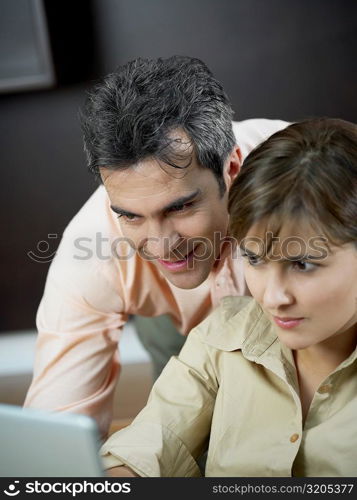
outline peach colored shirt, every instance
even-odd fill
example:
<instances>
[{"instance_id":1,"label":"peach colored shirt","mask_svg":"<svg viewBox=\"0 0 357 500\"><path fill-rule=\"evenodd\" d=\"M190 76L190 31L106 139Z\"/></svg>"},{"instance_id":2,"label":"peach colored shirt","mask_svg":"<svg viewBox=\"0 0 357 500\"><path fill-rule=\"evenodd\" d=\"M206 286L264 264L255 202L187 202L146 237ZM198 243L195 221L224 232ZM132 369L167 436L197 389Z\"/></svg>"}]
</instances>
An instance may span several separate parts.
<instances>
[{"instance_id":1,"label":"peach colored shirt","mask_svg":"<svg viewBox=\"0 0 357 500\"><path fill-rule=\"evenodd\" d=\"M104 186L100 186L83 206L65 229L60 245L48 273L44 294L37 313L38 337L36 351L33 380L26 398L25 406L61 411L69 411L90 415L97 420L101 433L105 435L111 422L113 396L120 369L120 362L118 346L121 330L130 314L138 314L151 317L166 314L170 315L178 330L185 335L208 315L222 297L229 295L243 295L247 293L242 270L242 262L229 252L203 284L193 290L182 290L170 284L159 272L154 264L137 256L123 238L116 215L112 212ZM253 148L273 133L286 127L289 123L278 120L253 119L234 123L234 132L244 158Z\"/></svg>"}]
</instances>

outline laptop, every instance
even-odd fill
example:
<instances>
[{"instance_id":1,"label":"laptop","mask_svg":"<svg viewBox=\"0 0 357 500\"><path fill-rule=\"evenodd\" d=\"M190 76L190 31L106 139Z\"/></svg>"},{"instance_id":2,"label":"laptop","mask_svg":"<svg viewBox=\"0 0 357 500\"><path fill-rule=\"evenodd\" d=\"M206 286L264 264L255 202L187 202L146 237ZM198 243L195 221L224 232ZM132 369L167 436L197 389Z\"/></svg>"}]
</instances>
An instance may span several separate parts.
<instances>
[{"instance_id":1,"label":"laptop","mask_svg":"<svg viewBox=\"0 0 357 500\"><path fill-rule=\"evenodd\" d=\"M92 418L82 415L63 413L49 412L9 405L0 404L0 477L105 477L98 450L101 444L96 423Z\"/></svg>"}]
</instances>

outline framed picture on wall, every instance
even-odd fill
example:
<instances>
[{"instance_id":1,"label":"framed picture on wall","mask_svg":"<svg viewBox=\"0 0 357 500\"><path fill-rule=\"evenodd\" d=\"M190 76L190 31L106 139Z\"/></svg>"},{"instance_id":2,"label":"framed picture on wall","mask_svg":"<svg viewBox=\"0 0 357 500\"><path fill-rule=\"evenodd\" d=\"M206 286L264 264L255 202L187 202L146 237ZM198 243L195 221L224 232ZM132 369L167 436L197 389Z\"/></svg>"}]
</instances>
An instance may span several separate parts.
<instances>
[{"instance_id":1,"label":"framed picture on wall","mask_svg":"<svg viewBox=\"0 0 357 500\"><path fill-rule=\"evenodd\" d=\"M0 92L5 93L31 90L51 87L55 83L55 79L45 12L42 0L1 0L0 31Z\"/></svg>"}]
</instances>

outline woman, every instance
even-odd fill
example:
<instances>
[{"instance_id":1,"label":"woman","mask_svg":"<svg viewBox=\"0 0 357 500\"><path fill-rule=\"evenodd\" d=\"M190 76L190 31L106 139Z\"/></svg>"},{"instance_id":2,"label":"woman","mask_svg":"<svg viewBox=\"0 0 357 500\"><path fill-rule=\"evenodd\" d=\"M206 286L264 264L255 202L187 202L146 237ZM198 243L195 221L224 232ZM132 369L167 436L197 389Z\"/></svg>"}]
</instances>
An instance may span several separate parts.
<instances>
[{"instance_id":1,"label":"woman","mask_svg":"<svg viewBox=\"0 0 357 500\"><path fill-rule=\"evenodd\" d=\"M248 156L240 174L231 188L229 202L231 235L236 239L245 262L245 275L252 297L227 297L207 319L191 332L178 358L172 358L154 387L147 405L129 427L111 436L102 449L104 462L111 475L172 476L200 476L196 460L208 448L205 476L357 476L357 349L357 126L339 119L314 119L295 124L275 134Z\"/></svg>"}]
</instances>

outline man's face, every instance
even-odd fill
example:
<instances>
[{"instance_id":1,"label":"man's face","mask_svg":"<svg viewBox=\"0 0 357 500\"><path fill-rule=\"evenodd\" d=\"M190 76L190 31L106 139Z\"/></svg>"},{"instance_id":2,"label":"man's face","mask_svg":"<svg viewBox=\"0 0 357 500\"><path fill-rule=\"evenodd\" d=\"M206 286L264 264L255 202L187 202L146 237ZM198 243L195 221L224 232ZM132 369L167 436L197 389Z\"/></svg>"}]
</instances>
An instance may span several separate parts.
<instances>
[{"instance_id":1,"label":"man's face","mask_svg":"<svg viewBox=\"0 0 357 500\"><path fill-rule=\"evenodd\" d=\"M172 284L180 288L189 289L199 286L208 276L219 253L221 239L226 236L228 223L227 198L227 191L221 196L217 179L209 169L200 167L194 157L189 167L181 169L174 168L167 165L160 165L156 159L147 159L125 170L117 170L101 169L101 176L111 202L112 209L118 216L123 235L129 239L136 250L145 258L151 261ZM235 150L225 164L224 178L227 188L238 171L240 163L239 151Z\"/></svg>"}]
</instances>

